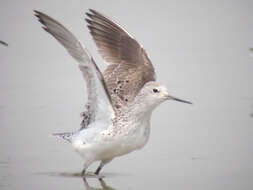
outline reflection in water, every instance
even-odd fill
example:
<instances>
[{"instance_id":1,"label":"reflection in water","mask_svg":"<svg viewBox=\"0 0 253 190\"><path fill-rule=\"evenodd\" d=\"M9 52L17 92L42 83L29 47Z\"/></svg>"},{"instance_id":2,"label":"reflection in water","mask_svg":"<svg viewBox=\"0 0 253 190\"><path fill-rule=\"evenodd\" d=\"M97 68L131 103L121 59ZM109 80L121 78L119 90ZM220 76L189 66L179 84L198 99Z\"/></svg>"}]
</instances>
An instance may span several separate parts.
<instances>
[{"instance_id":1,"label":"reflection in water","mask_svg":"<svg viewBox=\"0 0 253 190\"><path fill-rule=\"evenodd\" d=\"M88 184L87 180L84 176L83 178L85 189L86 190L115 190L115 189L107 185L106 185L105 181L101 178L98 178L99 181L102 188L98 188L92 187Z\"/></svg>"},{"instance_id":2,"label":"reflection in water","mask_svg":"<svg viewBox=\"0 0 253 190\"><path fill-rule=\"evenodd\" d=\"M83 173L77 172L42 172L38 173L34 173L37 175L45 175L55 177L63 177L72 178L79 177L83 177L82 174ZM109 177L122 176L126 176L127 174L110 173L106 173L98 175L97 175L92 172L88 172L85 174L85 178L102 178Z\"/></svg>"},{"instance_id":3,"label":"reflection in water","mask_svg":"<svg viewBox=\"0 0 253 190\"><path fill-rule=\"evenodd\" d=\"M9 170L10 164L10 160L9 158L6 160L0 160L0 189L4 187L10 186L9 179L11 178L10 175Z\"/></svg>"},{"instance_id":4,"label":"reflection in water","mask_svg":"<svg viewBox=\"0 0 253 190\"><path fill-rule=\"evenodd\" d=\"M105 181L104 180L105 177L111 177L123 175L125 176L125 174L108 173L104 173L104 174L98 176L91 172L87 172L84 177L83 175L82 177L82 173L78 172L47 172L43 173L35 173L38 175L46 175L54 177L58 177L75 178L80 178L83 180L84 184L85 190L115 190L115 189L107 185ZM94 178L98 180L100 184L101 187L93 187L89 185L88 180L90 178Z\"/></svg>"}]
</instances>

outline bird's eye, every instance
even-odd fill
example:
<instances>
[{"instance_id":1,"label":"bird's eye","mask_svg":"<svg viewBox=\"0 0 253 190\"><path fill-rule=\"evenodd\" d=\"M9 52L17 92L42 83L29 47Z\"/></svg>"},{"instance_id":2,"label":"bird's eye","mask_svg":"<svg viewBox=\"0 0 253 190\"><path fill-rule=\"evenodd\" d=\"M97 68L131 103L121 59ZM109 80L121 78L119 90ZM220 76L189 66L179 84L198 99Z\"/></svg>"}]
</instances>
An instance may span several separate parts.
<instances>
[{"instance_id":1,"label":"bird's eye","mask_svg":"<svg viewBox=\"0 0 253 190\"><path fill-rule=\"evenodd\" d=\"M154 88L153 91L154 93L158 93L160 91L158 89Z\"/></svg>"}]
</instances>

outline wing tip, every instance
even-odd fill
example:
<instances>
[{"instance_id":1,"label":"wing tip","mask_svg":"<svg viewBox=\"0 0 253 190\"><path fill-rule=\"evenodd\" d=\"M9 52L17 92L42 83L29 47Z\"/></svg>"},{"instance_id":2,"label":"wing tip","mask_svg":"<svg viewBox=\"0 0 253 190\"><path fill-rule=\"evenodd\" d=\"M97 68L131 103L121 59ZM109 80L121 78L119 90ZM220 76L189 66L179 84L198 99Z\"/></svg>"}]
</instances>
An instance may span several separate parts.
<instances>
[{"instance_id":1,"label":"wing tip","mask_svg":"<svg viewBox=\"0 0 253 190\"><path fill-rule=\"evenodd\" d=\"M85 13L89 18L93 20L94 18L98 18L97 19L105 21L106 20L112 22L114 22L110 20L112 19L109 19L105 16L99 12L93 9L88 9L88 12Z\"/></svg>"},{"instance_id":2,"label":"wing tip","mask_svg":"<svg viewBox=\"0 0 253 190\"><path fill-rule=\"evenodd\" d=\"M100 13L99 12L95 10L90 8L91 9L87 9L93 14L96 15L100 15Z\"/></svg>"},{"instance_id":3,"label":"wing tip","mask_svg":"<svg viewBox=\"0 0 253 190\"><path fill-rule=\"evenodd\" d=\"M36 16L42 12L39 11L34 9L33 11L35 16Z\"/></svg>"},{"instance_id":4,"label":"wing tip","mask_svg":"<svg viewBox=\"0 0 253 190\"><path fill-rule=\"evenodd\" d=\"M43 16L46 15L41 12L36 10L32 10L34 11L34 16L36 16L38 20L41 24L45 25L45 23L43 19Z\"/></svg>"},{"instance_id":5,"label":"wing tip","mask_svg":"<svg viewBox=\"0 0 253 190\"><path fill-rule=\"evenodd\" d=\"M34 14L37 18L42 19L43 16L47 16L45 14L40 11L37 10L33 10Z\"/></svg>"},{"instance_id":6,"label":"wing tip","mask_svg":"<svg viewBox=\"0 0 253 190\"><path fill-rule=\"evenodd\" d=\"M8 43L4 42L5 41L0 40L0 44L1 44L7 47L9 46Z\"/></svg>"},{"instance_id":7,"label":"wing tip","mask_svg":"<svg viewBox=\"0 0 253 190\"><path fill-rule=\"evenodd\" d=\"M92 15L91 13L87 12L84 14L89 17Z\"/></svg>"}]
</instances>

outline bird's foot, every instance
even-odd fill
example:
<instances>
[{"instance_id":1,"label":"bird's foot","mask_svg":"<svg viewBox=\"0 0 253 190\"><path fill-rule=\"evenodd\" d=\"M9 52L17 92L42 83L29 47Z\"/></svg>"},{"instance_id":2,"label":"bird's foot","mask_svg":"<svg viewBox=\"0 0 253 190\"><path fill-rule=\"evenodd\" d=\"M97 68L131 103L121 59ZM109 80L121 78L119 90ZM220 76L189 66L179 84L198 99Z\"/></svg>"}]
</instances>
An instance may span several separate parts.
<instances>
[{"instance_id":1,"label":"bird's foot","mask_svg":"<svg viewBox=\"0 0 253 190\"><path fill-rule=\"evenodd\" d=\"M86 172L86 170L84 168L81 173L82 177L84 177Z\"/></svg>"}]
</instances>

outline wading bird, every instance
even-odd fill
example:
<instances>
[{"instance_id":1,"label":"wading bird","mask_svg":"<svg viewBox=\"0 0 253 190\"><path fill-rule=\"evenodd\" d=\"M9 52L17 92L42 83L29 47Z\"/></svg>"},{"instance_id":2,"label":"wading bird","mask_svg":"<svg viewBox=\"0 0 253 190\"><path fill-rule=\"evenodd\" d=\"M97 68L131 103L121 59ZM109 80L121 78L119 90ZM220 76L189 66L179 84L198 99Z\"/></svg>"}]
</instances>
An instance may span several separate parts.
<instances>
[{"instance_id":1,"label":"wading bird","mask_svg":"<svg viewBox=\"0 0 253 190\"><path fill-rule=\"evenodd\" d=\"M102 162L94 173L98 175L103 166L108 163L116 157L121 156L143 147L148 142L150 131L150 121L152 112L158 105L167 100L174 100L190 104L192 103L169 95L166 88L156 82L155 72L151 62L142 46L125 30L119 25L99 12L90 9L86 19L90 33L95 41L99 52L108 64L104 73L102 74L94 60L86 48L82 46L75 36L60 23L43 13L35 10L35 14L43 25L43 28L61 43L72 57L79 63L79 67L85 80L88 94L88 99L82 117L81 129L75 132L67 133L55 133L54 135L61 137L71 143L74 148L83 158L85 162L82 174L84 175L87 169L93 162L98 161Z\"/></svg>"}]
</instances>

